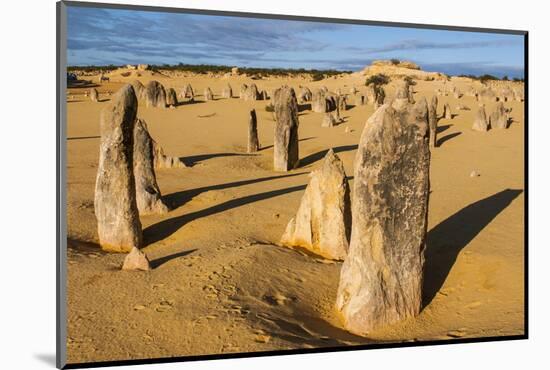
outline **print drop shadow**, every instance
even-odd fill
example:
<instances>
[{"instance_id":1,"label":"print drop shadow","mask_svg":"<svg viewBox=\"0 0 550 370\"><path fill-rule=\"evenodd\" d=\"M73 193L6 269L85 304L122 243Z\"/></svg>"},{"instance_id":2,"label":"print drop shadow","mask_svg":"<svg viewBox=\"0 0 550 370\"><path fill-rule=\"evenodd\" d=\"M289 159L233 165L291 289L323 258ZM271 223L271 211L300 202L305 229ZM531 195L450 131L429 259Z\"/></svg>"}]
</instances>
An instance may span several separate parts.
<instances>
[{"instance_id":1,"label":"print drop shadow","mask_svg":"<svg viewBox=\"0 0 550 370\"><path fill-rule=\"evenodd\" d=\"M145 245L149 245L166 238L178 230L187 223L200 218L209 216L252 203L259 201L294 192L304 190L307 184L286 188L250 195L235 199L230 200L204 209L179 216L159 222L144 229L143 233ZM296 174L286 175L286 177L300 175Z\"/></svg>"},{"instance_id":2,"label":"print drop shadow","mask_svg":"<svg viewBox=\"0 0 550 370\"><path fill-rule=\"evenodd\" d=\"M180 252L175 253L170 255L158 258L150 262L151 269L155 269L168 262L174 259L186 256L198 250L199 249L190 249L192 250L187 250Z\"/></svg>"},{"instance_id":3,"label":"print drop shadow","mask_svg":"<svg viewBox=\"0 0 550 370\"><path fill-rule=\"evenodd\" d=\"M524 191L517 189L507 189L475 202L462 209L440 223L429 231L427 237L427 246L425 254L423 298L423 307L428 306L443 285L461 250L469 244L491 221L517 198Z\"/></svg>"},{"instance_id":4,"label":"print drop shadow","mask_svg":"<svg viewBox=\"0 0 550 370\"><path fill-rule=\"evenodd\" d=\"M453 139L453 138L458 136L462 134L462 132L454 132L456 133L451 133L442 137L437 140L437 145L435 146L439 147L444 143L449 140Z\"/></svg>"},{"instance_id":5,"label":"print drop shadow","mask_svg":"<svg viewBox=\"0 0 550 370\"><path fill-rule=\"evenodd\" d=\"M54 367L56 366L56 354L54 353L43 353L39 354L33 354L36 359L49 366Z\"/></svg>"},{"instance_id":6,"label":"print drop shadow","mask_svg":"<svg viewBox=\"0 0 550 370\"><path fill-rule=\"evenodd\" d=\"M300 167L305 167L318 161L324 158L329 149L325 149L318 152L309 155L301 159L300 160ZM334 153L338 153L347 151L356 150L358 147L357 143L353 145L348 145L340 146L332 148Z\"/></svg>"}]
</instances>

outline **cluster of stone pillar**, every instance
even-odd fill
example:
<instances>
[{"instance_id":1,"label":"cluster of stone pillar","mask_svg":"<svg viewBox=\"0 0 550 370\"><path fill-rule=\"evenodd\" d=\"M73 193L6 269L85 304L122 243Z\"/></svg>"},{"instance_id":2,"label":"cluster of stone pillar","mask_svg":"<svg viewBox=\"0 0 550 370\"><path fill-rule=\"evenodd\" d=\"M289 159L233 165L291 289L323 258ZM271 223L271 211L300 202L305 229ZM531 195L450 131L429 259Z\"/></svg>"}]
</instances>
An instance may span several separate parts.
<instances>
[{"instance_id":1,"label":"cluster of stone pillar","mask_svg":"<svg viewBox=\"0 0 550 370\"><path fill-rule=\"evenodd\" d=\"M381 106L368 120L362 133L354 165L354 185L350 192L343 165L338 157L332 150L328 151L321 167L311 173L309 182L295 217L290 220L280 242L284 246L305 248L326 258L344 261L341 272L336 304L346 329L356 334L365 335L378 328L417 315L421 307L423 270L427 224L430 152L429 141L438 123L433 129L437 98L433 99L429 106L424 98L412 105L404 95L405 102ZM402 204L410 205L403 209Z\"/></svg>"},{"instance_id":2,"label":"cluster of stone pillar","mask_svg":"<svg viewBox=\"0 0 550 370\"><path fill-rule=\"evenodd\" d=\"M432 96L429 103L424 97L415 102L410 83L399 83L390 104L384 104L386 94L381 86L368 87L366 95L358 95L354 86L350 92L364 104L370 95L376 111L368 120L361 135L354 163L354 183L350 189L342 161L332 149L328 150L320 168L313 171L295 216L289 222L281 239L281 245L305 248L326 258L344 261L340 274L336 305L346 329L360 335L367 335L374 330L418 315L421 310L424 252L426 242L429 184L430 149L437 146L438 102L437 95ZM100 245L103 249L118 252L131 252L124 263L127 269L149 269L148 259L139 249L142 245L142 231L139 215L168 212L155 177L155 167L186 167L183 162L165 155L149 134L146 122L137 117L138 96L143 99L148 107L162 107L178 105L175 89L166 89L156 81L151 81L145 86L137 82L124 86L111 100L102 112L100 124L101 131L100 154L94 201ZM298 101L294 88L283 86L272 93L272 103L275 119L273 165L274 171L289 171L299 166ZM323 126L333 126L339 118L339 111L347 108L346 95L330 93L325 87L313 91L301 86L299 93L299 101L311 101L313 111L324 113ZM472 130L486 131L490 128L508 128L508 112L501 100L488 118L484 104L477 109ZM248 119L247 153L255 153L259 148L257 111L250 109ZM239 96L244 100L257 100L267 98L265 91L259 92L255 84L241 86ZM222 90L222 98L233 98L233 91L229 84ZM450 105L446 102L443 107L443 118L452 119ZM194 99L193 89L187 84L183 96ZM213 100L213 94L209 87L204 90L205 100ZM94 88L89 95L97 101L97 92ZM501 95L514 96L513 91ZM453 88L453 94L463 96Z\"/></svg>"},{"instance_id":3,"label":"cluster of stone pillar","mask_svg":"<svg viewBox=\"0 0 550 370\"><path fill-rule=\"evenodd\" d=\"M100 141L99 162L95 188L94 205L98 228L99 243L102 249L114 252L129 252L142 246L142 228L139 215L166 213L168 209L162 198L156 179L155 168L157 164L170 162L177 166L177 161L163 155L162 150L151 137L144 120L137 118L138 100L133 86L129 84L119 90L101 112L100 125L101 137ZM163 91L155 84L148 84L147 90ZM154 95L149 91L148 97L155 101ZM159 152L165 158L159 158ZM185 167L183 163L178 167Z\"/></svg>"}]
</instances>

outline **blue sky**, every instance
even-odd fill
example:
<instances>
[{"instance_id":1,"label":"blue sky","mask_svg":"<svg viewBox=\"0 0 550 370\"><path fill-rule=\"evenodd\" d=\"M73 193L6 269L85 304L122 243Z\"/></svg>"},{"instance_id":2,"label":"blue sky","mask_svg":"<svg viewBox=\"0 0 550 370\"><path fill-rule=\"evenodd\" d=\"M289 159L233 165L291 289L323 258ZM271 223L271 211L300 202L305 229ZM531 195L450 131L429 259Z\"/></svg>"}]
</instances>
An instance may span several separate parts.
<instances>
[{"instance_id":1,"label":"blue sky","mask_svg":"<svg viewBox=\"0 0 550 370\"><path fill-rule=\"evenodd\" d=\"M359 70L374 60L395 58L417 62L424 70L443 72L450 74L493 74L498 76L523 77L524 71L524 36L420 29L280 20L275 20L123 10L75 7L68 7L68 65L149 64L213 64L248 67Z\"/></svg>"}]
</instances>

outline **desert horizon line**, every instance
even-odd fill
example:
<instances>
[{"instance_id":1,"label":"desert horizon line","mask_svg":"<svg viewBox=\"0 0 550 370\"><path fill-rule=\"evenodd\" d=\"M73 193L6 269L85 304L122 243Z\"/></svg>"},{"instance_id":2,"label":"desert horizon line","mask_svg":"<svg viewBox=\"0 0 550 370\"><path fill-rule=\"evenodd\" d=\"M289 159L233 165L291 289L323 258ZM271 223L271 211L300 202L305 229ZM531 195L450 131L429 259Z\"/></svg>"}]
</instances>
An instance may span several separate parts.
<instances>
[{"instance_id":1,"label":"desert horizon line","mask_svg":"<svg viewBox=\"0 0 550 370\"><path fill-rule=\"evenodd\" d=\"M218 69L218 71L208 71L211 72L221 72L223 71L230 72L232 68L237 68L255 73L274 71L281 71L298 73L321 74L327 74L331 75L356 73L371 65L374 60L369 60L362 68L354 69L324 68L284 67L272 67L246 66L235 64L216 64L198 63L196 64L180 62L171 64L167 63L136 63L82 64L74 64L66 66L68 71L81 68L92 69L111 69L122 68L130 65L133 66L144 64L156 69L160 69L164 68L173 69L193 67L193 68ZM519 66L517 74L487 70L481 73L470 73L466 71L460 72L445 72L441 70L430 68L426 69L421 63L413 62L419 66L421 70L428 72L438 72L453 77L463 77L478 78L486 76L493 77L496 79L524 80L524 69ZM409 61L404 59L391 58L389 59L375 59L381 61L399 60L401 62ZM199 72L190 70L190 72Z\"/></svg>"}]
</instances>

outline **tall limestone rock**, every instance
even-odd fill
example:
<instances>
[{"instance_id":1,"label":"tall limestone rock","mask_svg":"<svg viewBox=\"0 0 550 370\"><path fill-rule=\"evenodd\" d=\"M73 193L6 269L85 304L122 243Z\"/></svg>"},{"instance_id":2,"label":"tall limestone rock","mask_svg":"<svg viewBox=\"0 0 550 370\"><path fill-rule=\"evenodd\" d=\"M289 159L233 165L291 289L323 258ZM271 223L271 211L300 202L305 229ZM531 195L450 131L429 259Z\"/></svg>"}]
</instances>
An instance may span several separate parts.
<instances>
[{"instance_id":1,"label":"tall limestone rock","mask_svg":"<svg viewBox=\"0 0 550 370\"><path fill-rule=\"evenodd\" d=\"M95 88L91 88L89 92L90 97L91 101L96 102L100 101L99 100L99 96L98 92Z\"/></svg>"},{"instance_id":2,"label":"tall limestone rock","mask_svg":"<svg viewBox=\"0 0 550 370\"><path fill-rule=\"evenodd\" d=\"M437 144L437 125L438 121L437 112L438 99L436 95L432 96L428 110L429 132L429 139L430 147L435 148Z\"/></svg>"},{"instance_id":3,"label":"tall limestone rock","mask_svg":"<svg viewBox=\"0 0 550 370\"><path fill-rule=\"evenodd\" d=\"M136 201L136 189L133 166L134 132L138 104L134 90L131 85L125 85L114 96L101 113L100 124L101 135L99 157L99 163L96 181L94 204L98 227L99 242L103 250L118 252L128 252L134 247L140 248L142 241L142 229Z\"/></svg>"},{"instance_id":4,"label":"tall limestone rock","mask_svg":"<svg viewBox=\"0 0 550 370\"><path fill-rule=\"evenodd\" d=\"M299 163L299 152L298 129L299 126L297 101L294 89L287 86L283 86L275 91L273 96L274 104L274 109L276 121L274 137L274 170L279 171L288 171L297 167Z\"/></svg>"},{"instance_id":5,"label":"tall limestone rock","mask_svg":"<svg viewBox=\"0 0 550 370\"><path fill-rule=\"evenodd\" d=\"M226 84L228 85L222 90L222 97L228 99L232 98L233 96L232 88L230 84Z\"/></svg>"},{"instance_id":6,"label":"tall limestone rock","mask_svg":"<svg viewBox=\"0 0 550 370\"><path fill-rule=\"evenodd\" d=\"M204 100L207 101L211 101L215 98L213 98L213 94L212 90L208 87L204 89Z\"/></svg>"},{"instance_id":7,"label":"tall limestone rock","mask_svg":"<svg viewBox=\"0 0 550 370\"><path fill-rule=\"evenodd\" d=\"M184 93L184 98L187 98L191 100L189 101L193 101L194 99L194 91L191 84L188 83L185 88Z\"/></svg>"},{"instance_id":8,"label":"tall limestone rock","mask_svg":"<svg viewBox=\"0 0 550 370\"><path fill-rule=\"evenodd\" d=\"M417 315L421 309L424 256L426 238L429 186L430 151L428 141L427 108L425 103L420 102L415 105L410 105L400 112L386 104L379 108L368 120L363 131L355 159L352 212L352 230L349 251L341 270L336 306L347 330L360 335L366 335L376 329Z\"/></svg>"},{"instance_id":9,"label":"tall limestone rock","mask_svg":"<svg viewBox=\"0 0 550 370\"><path fill-rule=\"evenodd\" d=\"M154 214L162 214L168 212L168 208L162 200L161 193L156 180L156 176L154 168L155 158L155 143L148 132L146 122L137 118L134 130L134 151L133 155L134 167L134 174L136 186L136 197L138 209L141 215Z\"/></svg>"},{"instance_id":10,"label":"tall limestone rock","mask_svg":"<svg viewBox=\"0 0 550 370\"><path fill-rule=\"evenodd\" d=\"M344 260L347 253L351 227L351 211L349 187L342 162L331 148L326 155L321 168L314 171L310 174L310 180L306 189L295 217L291 219L281 240L282 245L293 247L298 246L309 250L326 258L337 260Z\"/></svg>"},{"instance_id":11,"label":"tall limestone rock","mask_svg":"<svg viewBox=\"0 0 550 370\"><path fill-rule=\"evenodd\" d=\"M146 86L145 97L146 107L155 107L166 108L166 92L163 86L157 81L150 81Z\"/></svg>"},{"instance_id":12,"label":"tall limestone rock","mask_svg":"<svg viewBox=\"0 0 550 370\"><path fill-rule=\"evenodd\" d=\"M452 119L452 112L449 103L445 103L444 106L444 111L443 115L445 119Z\"/></svg>"},{"instance_id":13,"label":"tall limestone rock","mask_svg":"<svg viewBox=\"0 0 550 370\"><path fill-rule=\"evenodd\" d=\"M176 92L173 88L169 88L166 94L166 105L170 107L176 107L178 104L177 96Z\"/></svg>"},{"instance_id":14,"label":"tall limestone rock","mask_svg":"<svg viewBox=\"0 0 550 370\"><path fill-rule=\"evenodd\" d=\"M260 99L260 95L258 91L257 86L253 83L245 89L241 97L246 101L253 101L258 100Z\"/></svg>"},{"instance_id":15,"label":"tall limestone rock","mask_svg":"<svg viewBox=\"0 0 550 370\"><path fill-rule=\"evenodd\" d=\"M490 124L491 128L495 128L506 129L508 126L508 113L502 102L498 102L496 106L490 117Z\"/></svg>"},{"instance_id":16,"label":"tall limestone rock","mask_svg":"<svg viewBox=\"0 0 550 370\"><path fill-rule=\"evenodd\" d=\"M485 112L485 107L482 103L479 107L474 118L474 122L472 128L474 131L487 132L489 129L489 123L487 119L486 110Z\"/></svg>"},{"instance_id":17,"label":"tall limestone rock","mask_svg":"<svg viewBox=\"0 0 550 370\"><path fill-rule=\"evenodd\" d=\"M257 152L259 149L259 144L257 128L257 121L256 110L252 109L249 114L248 133L247 152L250 153Z\"/></svg>"}]
</instances>

